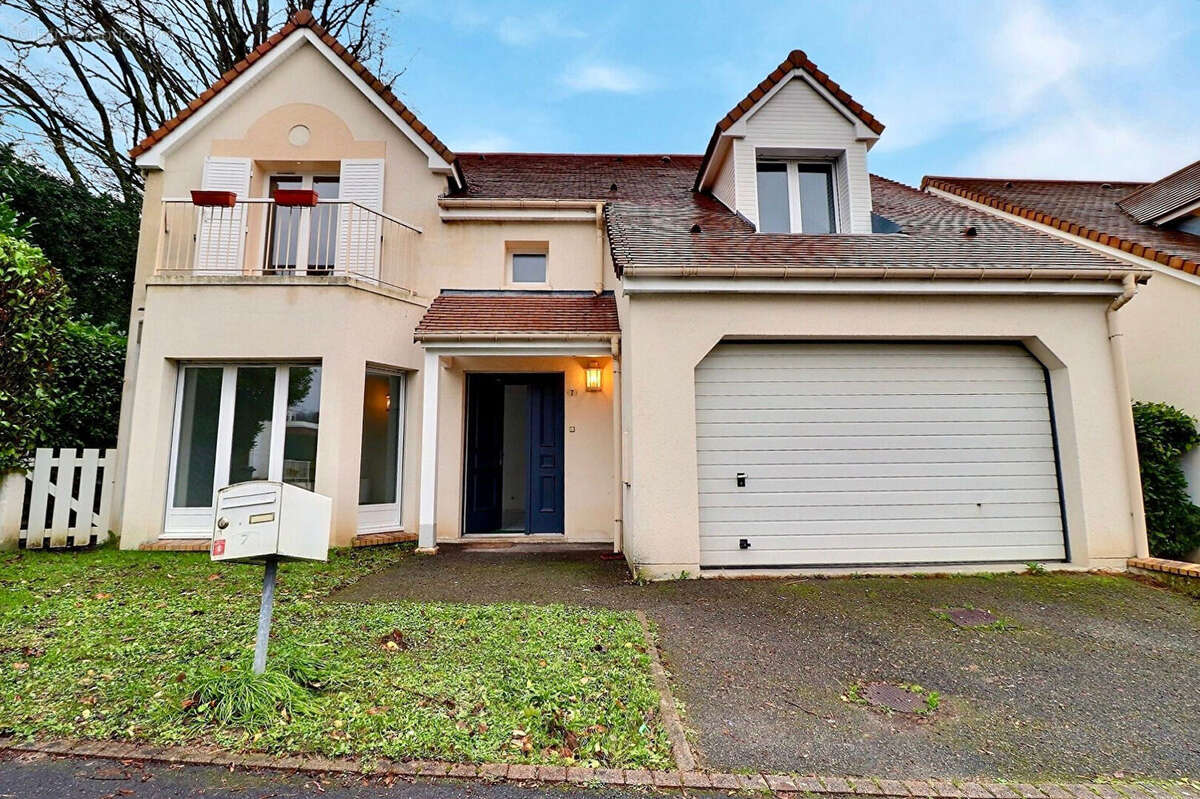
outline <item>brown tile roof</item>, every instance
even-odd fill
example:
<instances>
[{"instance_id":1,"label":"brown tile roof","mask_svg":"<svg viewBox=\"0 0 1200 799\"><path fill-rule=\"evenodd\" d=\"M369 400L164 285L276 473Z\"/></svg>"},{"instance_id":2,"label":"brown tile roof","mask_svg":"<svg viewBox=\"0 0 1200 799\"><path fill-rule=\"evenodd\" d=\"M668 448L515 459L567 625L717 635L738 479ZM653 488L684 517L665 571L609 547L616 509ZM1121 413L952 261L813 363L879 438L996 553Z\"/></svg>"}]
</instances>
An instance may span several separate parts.
<instances>
[{"instance_id":1,"label":"brown tile roof","mask_svg":"<svg viewBox=\"0 0 1200 799\"><path fill-rule=\"evenodd\" d=\"M693 268L700 277L710 268L747 269L778 267L849 269L856 267L895 270L944 270L1013 269L1028 270L1032 278L1040 268L1106 274L1123 267L1119 262L997 217L877 176L870 176L874 212L901 226L898 234L851 234L817 235L756 233L752 224L705 193L681 192L662 202L613 201L606 215L614 264L619 274L630 267Z\"/></svg>"},{"instance_id":2,"label":"brown tile roof","mask_svg":"<svg viewBox=\"0 0 1200 799\"><path fill-rule=\"evenodd\" d=\"M975 202L1015 215L1193 274L1200 268L1200 237L1183 232L1141 224L1124 212L1118 205L1119 200L1150 185L1141 183L1003 179L984 179L929 176L922 181L922 188L937 188Z\"/></svg>"},{"instance_id":3,"label":"brown tile roof","mask_svg":"<svg viewBox=\"0 0 1200 799\"><path fill-rule=\"evenodd\" d=\"M1158 181L1141 187L1118 201L1118 205L1138 222L1142 223L1154 221L1200 201L1200 161L1197 161Z\"/></svg>"},{"instance_id":4,"label":"brown tile roof","mask_svg":"<svg viewBox=\"0 0 1200 799\"><path fill-rule=\"evenodd\" d=\"M575 199L653 201L689 193L701 157L696 155L660 154L550 154L528 153L463 153L458 158L465 175L466 186L450 196L463 198L522 199Z\"/></svg>"},{"instance_id":5,"label":"brown tile roof","mask_svg":"<svg viewBox=\"0 0 1200 799\"><path fill-rule=\"evenodd\" d=\"M840 102L865 125L876 134L882 134L885 126L838 84L812 62L802 50L793 50L784 60L725 115L716 125L697 171L696 184L698 188L699 179L713 154L721 133L726 131L743 116L776 85L795 69L803 70Z\"/></svg>"},{"instance_id":6,"label":"brown tile roof","mask_svg":"<svg viewBox=\"0 0 1200 799\"><path fill-rule=\"evenodd\" d=\"M238 76L294 32L306 28L310 30L339 57L428 144L445 160L453 165L457 158L396 96L393 92L320 25L309 10L302 9L293 14L284 26L228 71L177 114L131 149L130 155L135 158L147 151L233 82Z\"/></svg>"},{"instance_id":7,"label":"brown tile roof","mask_svg":"<svg viewBox=\"0 0 1200 799\"><path fill-rule=\"evenodd\" d=\"M444 290L433 302L415 330L415 339L445 336L505 336L537 334L615 334L620 332L615 301L612 293L536 291L486 291Z\"/></svg>"}]
</instances>

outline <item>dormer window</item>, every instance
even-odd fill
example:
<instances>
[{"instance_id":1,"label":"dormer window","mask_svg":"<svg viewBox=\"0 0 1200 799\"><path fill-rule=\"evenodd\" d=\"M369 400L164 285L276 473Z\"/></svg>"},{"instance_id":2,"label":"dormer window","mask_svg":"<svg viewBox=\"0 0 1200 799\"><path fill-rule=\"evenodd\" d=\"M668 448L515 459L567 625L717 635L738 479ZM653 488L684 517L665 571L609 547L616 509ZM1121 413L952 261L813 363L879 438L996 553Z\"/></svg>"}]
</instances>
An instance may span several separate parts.
<instances>
[{"instance_id":1,"label":"dormer window","mask_svg":"<svg viewBox=\"0 0 1200 799\"><path fill-rule=\"evenodd\" d=\"M760 160L757 164L757 176L759 233L787 233L828 234L837 232L836 198L832 163L794 160Z\"/></svg>"}]
</instances>

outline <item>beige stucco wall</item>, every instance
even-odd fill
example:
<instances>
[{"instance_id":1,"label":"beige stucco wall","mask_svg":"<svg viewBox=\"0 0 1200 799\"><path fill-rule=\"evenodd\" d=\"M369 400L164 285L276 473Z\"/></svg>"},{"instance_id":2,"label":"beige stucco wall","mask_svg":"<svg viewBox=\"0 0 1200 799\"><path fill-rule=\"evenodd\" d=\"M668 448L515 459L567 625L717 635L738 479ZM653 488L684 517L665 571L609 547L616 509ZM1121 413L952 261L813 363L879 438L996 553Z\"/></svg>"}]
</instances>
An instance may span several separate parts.
<instances>
[{"instance_id":1,"label":"beige stucco wall","mask_svg":"<svg viewBox=\"0 0 1200 799\"><path fill-rule=\"evenodd\" d=\"M1138 290L1138 296L1122 310L1131 394L1135 400L1167 402L1200 419L1200 323L1200 280L1182 275L1177 277L1163 270ZM1194 450L1184 458L1184 469L1188 476L1193 500L1200 501L1200 451Z\"/></svg>"},{"instance_id":2,"label":"beige stucco wall","mask_svg":"<svg viewBox=\"0 0 1200 799\"><path fill-rule=\"evenodd\" d=\"M611 542L613 538L614 504L612 359L602 357L461 357L444 358L440 384L436 518L437 540L452 541L462 537L466 392L466 374L474 372L561 372L564 376L564 468L565 482L564 515L565 539L570 542ZM601 392L587 392L584 386L584 369L591 360L599 363L603 370Z\"/></svg>"},{"instance_id":3,"label":"beige stucco wall","mask_svg":"<svg viewBox=\"0 0 1200 799\"><path fill-rule=\"evenodd\" d=\"M321 361L322 373L315 491L333 499L332 545L347 545L356 533L363 390L367 363L410 371L405 409L408 420L419 419L421 350L412 341L411 330L425 307L346 285L320 285L294 280L292 285L150 284L146 293L146 307L127 445L130 474L124 484L121 546L130 549L160 536L164 518L178 367L179 361ZM416 529L416 481L407 476L416 474L419 440L409 424L404 443L402 512L405 529Z\"/></svg>"},{"instance_id":4,"label":"beige stucco wall","mask_svg":"<svg viewBox=\"0 0 1200 799\"><path fill-rule=\"evenodd\" d=\"M1118 407L1105 314L1110 298L961 297L939 296L690 295L633 295L626 310L624 377L631 387L630 488L626 504L625 551L630 562L650 577L698 572L699 554L694 367L721 338L1020 340L1049 368L1061 458L1071 563L1075 567L1120 567L1135 551L1119 424L1124 408Z\"/></svg>"}]
</instances>

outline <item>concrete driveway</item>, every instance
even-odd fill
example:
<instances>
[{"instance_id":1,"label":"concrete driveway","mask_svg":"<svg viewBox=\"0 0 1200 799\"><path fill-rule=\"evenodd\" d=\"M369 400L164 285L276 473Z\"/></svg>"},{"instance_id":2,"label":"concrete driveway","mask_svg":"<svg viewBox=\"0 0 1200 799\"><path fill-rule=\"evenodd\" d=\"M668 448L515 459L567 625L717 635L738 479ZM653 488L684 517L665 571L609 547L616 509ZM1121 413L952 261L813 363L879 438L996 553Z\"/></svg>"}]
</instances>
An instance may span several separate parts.
<instances>
[{"instance_id":1,"label":"concrete driveway","mask_svg":"<svg viewBox=\"0 0 1200 799\"><path fill-rule=\"evenodd\" d=\"M333 598L345 601L422 601L559 603L644 610L658 627L664 657L700 762L711 768L908 778L983 776L1023 780L1107 776L1200 777L1200 602L1120 576L1056 574L988 577L708 580L634 585L620 561L603 561L598 551L539 552L519 547L468 551L446 546L436 558L409 557L395 567L366 577ZM937 708L927 716L877 710L863 703L861 686L878 682L919 687L937 694ZM944 613L949 607L989 610L999 622L978 628L959 628Z\"/></svg>"}]
</instances>

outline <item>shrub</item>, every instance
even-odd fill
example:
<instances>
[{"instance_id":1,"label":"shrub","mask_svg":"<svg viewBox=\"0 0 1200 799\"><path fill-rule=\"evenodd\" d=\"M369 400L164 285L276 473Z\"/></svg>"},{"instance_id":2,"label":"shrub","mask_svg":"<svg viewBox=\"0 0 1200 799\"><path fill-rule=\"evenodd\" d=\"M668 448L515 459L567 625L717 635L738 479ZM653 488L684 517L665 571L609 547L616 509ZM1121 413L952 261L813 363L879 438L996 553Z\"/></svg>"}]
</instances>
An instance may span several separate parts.
<instances>
[{"instance_id":1,"label":"shrub","mask_svg":"<svg viewBox=\"0 0 1200 799\"><path fill-rule=\"evenodd\" d=\"M251 728L266 726L279 720L293 717L296 712L307 708L311 700L310 694L282 671L269 670L257 675L240 663L221 669L208 669L201 672L193 684L194 692L184 703L185 710L204 720L217 724Z\"/></svg>"},{"instance_id":2,"label":"shrub","mask_svg":"<svg viewBox=\"0 0 1200 799\"><path fill-rule=\"evenodd\" d=\"M1134 402L1133 409L1150 551L1154 556L1179 559L1200 545L1200 509L1189 498L1187 480L1180 465L1180 457L1200 443L1196 419L1174 407L1163 403Z\"/></svg>"},{"instance_id":3,"label":"shrub","mask_svg":"<svg viewBox=\"0 0 1200 799\"><path fill-rule=\"evenodd\" d=\"M57 379L53 409L44 425L40 445L59 447L112 447L116 442L126 346L126 339L112 323L97 327L86 320L67 322L57 349Z\"/></svg>"},{"instance_id":4,"label":"shrub","mask_svg":"<svg viewBox=\"0 0 1200 799\"><path fill-rule=\"evenodd\" d=\"M0 474L24 467L33 450L43 438L44 428L54 411L57 351L65 338L71 304L61 275L51 267L39 249L19 239L0 233L0 354L0 453Z\"/></svg>"}]
</instances>

